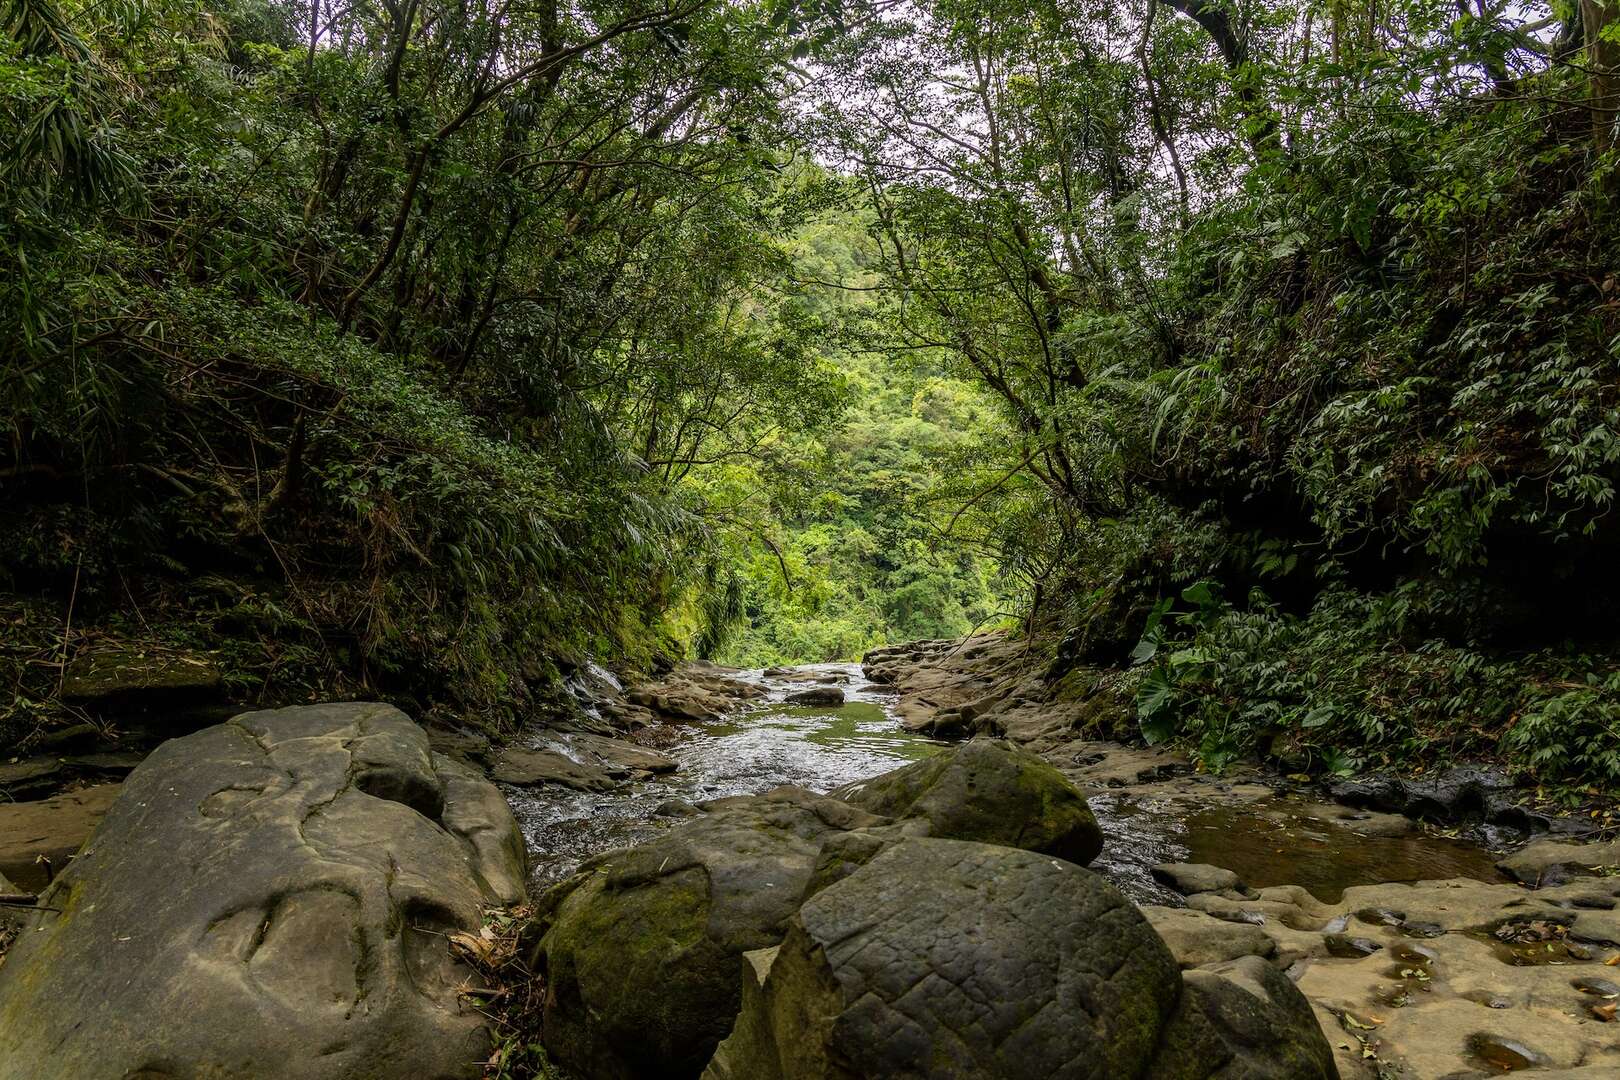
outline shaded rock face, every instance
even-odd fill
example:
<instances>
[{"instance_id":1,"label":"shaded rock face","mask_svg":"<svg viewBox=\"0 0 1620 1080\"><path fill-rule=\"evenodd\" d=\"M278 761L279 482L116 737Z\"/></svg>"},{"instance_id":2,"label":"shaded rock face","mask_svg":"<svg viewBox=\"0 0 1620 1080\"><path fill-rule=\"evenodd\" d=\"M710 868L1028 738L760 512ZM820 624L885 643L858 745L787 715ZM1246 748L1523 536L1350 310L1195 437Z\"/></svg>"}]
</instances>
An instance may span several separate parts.
<instances>
[{"instance_id":1,"label":"shaded rock face","mask_svg":"<svg viewBox=\"0 0 1620 1080\"><path fill-rule=\"evenodd\" d=\"M540 901L543 929L534 966L546 974L545 1042L554 1059L587 1078L696 1076L729 1028L740 1004L738 962L742 954L778 943L809 884L823 840L840 829L878 824L880 819L800 789L784 788L761 797L720 800L704 813L647 844L597 857Z\"/></svg>"},{"instance_id":2,"label":"shaded rock face","mask_svg":"<svg viewBox=\"0 0 1620 1080\"><path fill-rule=\"evenodd\" d=\"M747 957L743 1013L704 1074L705 1080L1023 1080L1027 1078L1197 1080L1207 1077L1285 1077L1296 1080L1336 1076L1328 1048L1304 999L1274 970L1235 969L1236 981L1208 972L1190 972L1185 986L1166 947L1136 909L1107 881L1072 864L998 846L933 839L906 839L805 903L778 950ZM1244 1026L1234 1035L1209 1030L1209 1016L1228 1017Z\"/></svg>"},{"instance_id":3,"label":"shaded rock face","mask_svg":"<svg viewBox=\"0 0 1620 1080\"><path fill-rule=\"evenodd\" d=\"M165 744L135 771L86 847L43 897L38 929L23 935L0 970L0 1078L247 1078L267 1075L291 1078L477 1077L490 1046L480 1015L460 1003L457 989L475 976L451 958L444 934L478 929L484 905L517 901L523 894L522 839L500 793L473 771L431 751L423 731L392 706L359 703L311 706L253 713Z\"/></svg>"},{"instance_id":4,"label":"shaded rock face","mask_svg":"<svg viewBox=\"0 0 1620 1080\"><path fill-rule=\"evenodd\" d=\"M1347 805L1400 814L1415 819L1440 822L1481 821L1534 832L1557 827L1557 820L1522 808L1511 781L1501 772L1473 766L1460 766L1417 777L1379 774L1342 781L1330 787L1334 800Z\"/></svg>"},{"instance_id":5,"label":"shaded rock face","mask_svg":"<svg viewBox=\"0 0 1620 1080\"><path fill-rule=\"evenodd\" d=\"M926 819L931 836L999 844L1054 855L1083 866L1102 851L1102 834L1084 797L1062 774L1039 756L999 740L978 739L965 744L952 753L938 755L872 779L838 789L831 795L883 817Z\"/></svg>"},{"instance_id":6,"label":"shaded rock face","mask_svg":"<svg viewBox=\"0 0 1620 1080\"><path fill-rule=\"evenodd\" d=\"M1161 1044L1148 1076L1194 1080L1296 1080L1339 1077L1333 1054L1303 994L1282 971L1257 956L1247 956L1227 964L1185 971L1179 1006L1161 1034Z\"/></svg>"}]
</instances>

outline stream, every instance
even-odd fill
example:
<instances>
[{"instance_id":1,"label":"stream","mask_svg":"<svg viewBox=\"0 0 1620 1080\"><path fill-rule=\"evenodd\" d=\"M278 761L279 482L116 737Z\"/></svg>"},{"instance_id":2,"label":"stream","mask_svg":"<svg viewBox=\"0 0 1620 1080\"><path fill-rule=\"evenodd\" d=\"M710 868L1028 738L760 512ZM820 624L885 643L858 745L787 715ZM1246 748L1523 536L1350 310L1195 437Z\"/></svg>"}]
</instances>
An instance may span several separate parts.
<instances>
[{"instance_id":1,"label":"stream","mask_svg":"<svg viewBox=\"0 0 1620 1080\"><path fill-rule=\"evenodd\" d=\"M761 793L786 783L821 792L887 771L940 751L950 745L902 730L894 716L895 693L865 679L858 664L801 665L786 677L755 670L730 673L767 691L720 722L683 724L674 743L661 749L680 763L676 772L601 793L578 792L553 785L537 788L503 787L530 848L531 886L536 891L570 874L582 861L604 850L640 843L680 819L658 813L665 804ZM1089 797L1105 838L1105 850L1091 867L1109 877L1136 903L1182 904L1181 898L1153 879L1150 867L1169 862L1211 863L1234 870L1252 887L1297 883L1324 901L1336 902L1346 886L1453 877L1500 881L1491 846L1426 828L1398 837L1368 836L1306 812L1309 803L1281 794L1254 805L1227 805L1213 799L1207 808L1189 810L1188 801L1103 792ZM832 684L844 689L846 702L838 707L805 707L786 703L786 696L812 686ZM534 745L567 750L567 735L544 734Z\"/></svg>"}]
</instances>

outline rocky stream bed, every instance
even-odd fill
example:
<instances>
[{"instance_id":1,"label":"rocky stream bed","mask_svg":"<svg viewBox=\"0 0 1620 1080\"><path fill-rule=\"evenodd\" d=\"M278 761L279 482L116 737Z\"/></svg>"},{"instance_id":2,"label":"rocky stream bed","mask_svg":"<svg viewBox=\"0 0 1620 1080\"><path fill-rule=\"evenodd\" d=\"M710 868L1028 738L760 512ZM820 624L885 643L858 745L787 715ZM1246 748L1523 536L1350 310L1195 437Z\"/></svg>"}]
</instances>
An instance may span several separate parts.
<instances>
[{"instance_id":1,"label":"rocky stream bed","mask_svg":"<svg viewBox=\"0 0 1620 1080\"><path fill-rule=\"evenodd\" d=\"M1364 779L1324 788L1255 765L1203 776L1173 752L1078 739L1094 695L1060 696L1020 665L1016 643L991 636L881 650L864 662L747 672L695 664L631 689L596 667L576 677L577 716L498 749L472 733L425 731L387 705L328 705L250 714L112 761L96 746L55 760L76 781L0 807L1 936L11 947L0 968L0 1077L476 1077L491 1050L466 954L492 911L523 910L525 962L543 996L545 1044L556 1062L582 1077L825 1077L1462 1078L1522 1071L1580 1079L1620 1075L1620 847L1522 809L1507 784L1485 771ZM38 786L53 762L28 758L6 774Z\"/></svg>"}]
</instances>

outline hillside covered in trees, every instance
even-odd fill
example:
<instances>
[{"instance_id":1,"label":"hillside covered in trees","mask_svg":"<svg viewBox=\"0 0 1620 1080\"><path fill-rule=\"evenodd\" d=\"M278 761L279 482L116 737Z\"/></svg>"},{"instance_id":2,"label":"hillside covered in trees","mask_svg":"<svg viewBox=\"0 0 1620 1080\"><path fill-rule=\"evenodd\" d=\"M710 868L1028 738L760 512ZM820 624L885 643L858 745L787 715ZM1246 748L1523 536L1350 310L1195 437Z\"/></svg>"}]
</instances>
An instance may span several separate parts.
<instances>
[{"instance_id":1,"label":"hillside covered in trees","mask_svg":"<svg viewBox=\"0 0 1620 1080\"><path fill-rule=\"evenodd\" d=\"M588 660L650 670L693 656L752 665L852 657L877 644L1009 625L1053 681L1104 670L1128 704L1101 734L1185 742L1206 769L1280 746L1313 773L1481 755L1559 790L1620 782L1620 531L1613 505L1620 464L1620 18L1614 4L1272 0L1010 3L1003 0L590 0L586 2L2 0L0 11L0 627L0 744L24 747L76 718L64 685L80 656L208 656L239 704L382 696L421 714L512 730Z\"/></svg>"}]
</instances>

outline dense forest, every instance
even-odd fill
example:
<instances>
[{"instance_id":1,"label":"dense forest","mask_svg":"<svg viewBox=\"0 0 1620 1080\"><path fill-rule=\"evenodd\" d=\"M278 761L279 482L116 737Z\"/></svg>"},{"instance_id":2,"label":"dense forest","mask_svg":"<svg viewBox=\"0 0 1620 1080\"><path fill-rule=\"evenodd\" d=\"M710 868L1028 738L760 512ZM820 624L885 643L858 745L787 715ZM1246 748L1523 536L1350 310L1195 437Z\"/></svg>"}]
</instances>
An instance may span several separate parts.
<instances>
[{"instance_id":1,"label":"dense forest","mask_svg":"<svg viewBox=\"0 0 1620 1080\"><path fill-rule=\"evenodd\" d=\"M587 659L652 670L689 656L753 665L857 656L872 645L1004 625L1024 634L1050 678L1114 668L1130 705L1103 734L1185 742L1206 769L1285 743L1310 772L1491 755L1554 789L1620 781L1620 533L1612 507L1620 468L1620 15L1613 4L1420 0L1145 0L1127 5L989 0L545 1L5 0L0 5L0 626L0 744L22 745L73 719L64 673L88 649L210 657L243 704L379 695L426 714L511 729Z\"/></svg>"}]
</instances>

